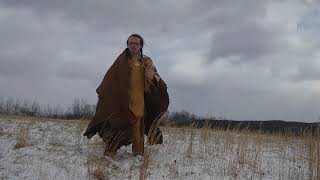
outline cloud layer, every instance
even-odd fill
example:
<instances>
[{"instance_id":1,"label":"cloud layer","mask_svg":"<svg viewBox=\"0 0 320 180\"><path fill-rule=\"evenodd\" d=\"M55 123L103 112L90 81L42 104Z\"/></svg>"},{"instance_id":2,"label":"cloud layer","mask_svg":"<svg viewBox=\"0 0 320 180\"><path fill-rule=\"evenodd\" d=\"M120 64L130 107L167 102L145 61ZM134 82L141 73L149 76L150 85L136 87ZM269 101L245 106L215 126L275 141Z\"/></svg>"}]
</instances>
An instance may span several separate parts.
<instances>
[{"instance_id":1,"label":"cloud layer","mask_svg":"<svg viewBox=\"0 0 320 180\"><path fill-rule=\"evenodd\" d=\"M1 83L0 96L37 100L44 104L70 104L73 98L80 97L86 99L91 103L96 103L95 89L99 84L108 68L125 46L126 38L132 33L139 33L146 39L145 53L153 59L159 72L168 85L171 99L170 111L186 110L199 115L223 116L234 119L277 119L301 121L316 121L320 114L320 80L320 37L316 35L319 30L320 9L317 1L260 1L253 0L241 2L214 0L174 2L169 0L156 2L142 0L126 1L51 1L29 0L30 1L1 0L0 5L0 85Z\"/></svg>"}]
</instances>

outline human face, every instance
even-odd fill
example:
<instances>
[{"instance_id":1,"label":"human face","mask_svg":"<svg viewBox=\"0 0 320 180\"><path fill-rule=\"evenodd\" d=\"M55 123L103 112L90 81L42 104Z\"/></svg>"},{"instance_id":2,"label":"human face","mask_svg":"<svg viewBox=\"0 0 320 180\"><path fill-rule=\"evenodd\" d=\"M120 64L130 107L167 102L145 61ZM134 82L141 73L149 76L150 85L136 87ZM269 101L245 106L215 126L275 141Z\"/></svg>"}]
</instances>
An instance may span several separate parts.
<instances>
[{"instance_id":1,"label":"human face","mask_svg":"<svg viewBox=\"0 0 320 180\"><path fill-rule=\"evenodd\" d=\"M127 46L130 51L132 54L136 54L139 53L142 47L140 40L140 38L134 37L129 37Z\"/></svg>"}]
</instances>

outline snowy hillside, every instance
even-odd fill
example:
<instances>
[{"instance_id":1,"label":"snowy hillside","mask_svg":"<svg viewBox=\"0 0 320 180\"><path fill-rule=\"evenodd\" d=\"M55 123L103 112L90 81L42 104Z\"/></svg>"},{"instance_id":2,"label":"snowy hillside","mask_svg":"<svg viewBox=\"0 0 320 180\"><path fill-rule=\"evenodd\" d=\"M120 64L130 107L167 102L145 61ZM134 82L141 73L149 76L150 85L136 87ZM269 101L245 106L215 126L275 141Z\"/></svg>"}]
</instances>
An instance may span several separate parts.
<instances>
[{"instance_id":1,"label":"snowy hillside","mask_svg":"<svg viewBox=\"0 0 320 180\"><path fill-rule=\"evenodd\" d=\"M0 117L0 179L105 179L292 179L316 179L320 177L320 165L319 138L311 137L296 137L262 134L249 132L223 131L207 129L160 127L164 135L164 144L158 145L146 146L146 152L144 157L131 157L131 146L123 147L119 150L116 156L112 158L103 156L104 144L96 135L93 139L88 140L82 136L88 121L74 120L70 121L16 117Z\"/></svg>"}]
</instances>

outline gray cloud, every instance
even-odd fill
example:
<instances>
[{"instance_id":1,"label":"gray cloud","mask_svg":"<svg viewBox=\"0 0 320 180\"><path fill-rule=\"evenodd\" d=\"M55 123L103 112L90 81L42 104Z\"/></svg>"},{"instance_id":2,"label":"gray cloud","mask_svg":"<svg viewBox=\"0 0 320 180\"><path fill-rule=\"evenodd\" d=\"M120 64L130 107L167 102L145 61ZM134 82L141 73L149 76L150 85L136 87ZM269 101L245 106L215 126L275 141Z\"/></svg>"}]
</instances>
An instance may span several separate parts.
<instances>
[{"instance_id":1,"label":"gray cloud","mask_svg":"<svg viewBox=\"0 0 320 180\"><path fill-rule=\"evenodd\" d=\"M90 1L78 1L72 0L67 2L63 1L46 2L35 0L32 1L3 1L3 3L10 7L10 6L26 8L30 9L39 16L53 16L51 15L61 16L65 19L72 21L78 21L87 24L96 28L104 28L121 30L123 28L138 29L142 26L148 30L154 30L154 28L165 27L171 28L170 26L190 19L185 18L188 14L192 4L184 6L182 9L179 4L169 1L149 2L151 1L130 1L126 2L120 1L96 1L98 0Z\"/></svg>"},{"instance_id":2,"label":"gray cloud","mask_svg":"<svg viewBox=\"0 0 320 180\"><path fill-rule=\"evenodd\" d=\"M310 16L304 15L314 11L311 4L298 1L259 1L253 0L241 2L214 0L180 2L170 1L160 1L154 2L144 0L126 1L50 1L30 0L26 1L10 0L1 0L0 5L0 85L1 83L0 96L13 96L19 98L28 98L51 104L70 104L75 97L87 98L91 104L96 102L95 90L108 68L123 49L128 35L137 32L143 35L147 43L143 51L152 57L161 75L167 82L171 99L170 110L186 110L201 115L209 114L222 115L236 119L278 119L311 121L317 118L318 97L316 84L319 80L319 68L317 62L320 40L316 35L318 27L311 25L318 15L314 13ZM303 25L303 29L297 31L293 28L295 23ZM306 87L306 82L312 85Z\"/></svg>"},{"instance_id":3,"label":"gray cloud","mask_svg":"<svg viewBox=\"0 0 320 180\"><path fill-rule=\"evenodd\" d=\"M218 32L214 35L213 42L212 50L210 54L210 58L214 60L218 58L228 57L233 56L240 56L242 60L256 60L262 56L273 52L277 51L281 45L281 38L280 33L274 32L266 27L256 22L244 22L233 27L227 28L222 31Z\"/></svg>"},{"instance_id":4,"label":"gray cloud","mask_svg":"<svg viewBox=\"0 0 320 180\"><path fill-rule=\"evenodd\" d=\"M316 61L314 61L307 63L301 63L299 67L298 65L298 70L296 74L293 79L299 81L320 81L320 64L316 62L319 62L319 59L316 59Z\"/></svg>"}]
</instances>

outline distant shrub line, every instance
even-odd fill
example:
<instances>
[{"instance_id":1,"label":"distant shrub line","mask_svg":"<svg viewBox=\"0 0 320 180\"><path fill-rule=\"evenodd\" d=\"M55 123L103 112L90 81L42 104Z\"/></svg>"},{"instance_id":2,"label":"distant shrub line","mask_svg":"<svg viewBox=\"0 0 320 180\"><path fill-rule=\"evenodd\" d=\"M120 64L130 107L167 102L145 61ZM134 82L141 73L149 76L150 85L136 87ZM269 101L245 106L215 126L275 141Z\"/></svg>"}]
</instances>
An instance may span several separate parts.
<instances>
[{"instance_id":1,"label":"distant shrub line","mask_svg":"<svg viewBox=\"0 0 320 180\"><path fill-rule=\"evenodd\" d=\"M169 115L164 119L168 121L162 121L162 124L167 123L173 123L173 126L182 127L186 127L205 128L203 127L212 128L218 128L222 130L239 130L256 131L260 131L266 133L276 133L297 135L312 134L320 135L320 122L309 123L278 120L269 120L263 121L253 120L243 121L233 120L227 119L223 117L206 117L196 116L185 111L169 113Z\"/></svg>"},{"instance_id":2,"label":"distant shrub line","mask_svg":"<svg viewBox=\"0 0 320 180\"><path fill-rule=\"evenodd\" d=\"M81 99L74 99L72 105L66 109L59 105L55 106L50 105L42 106L38 103L36 101L20 100L12 98L8 98L0 97L0 114L5 115L17 115L21 116L40 117L59 119L88 119L92 117L95 110L95 105L88 104L85 100Z\"/></svg>"},{"instance_id":3,"label":"distant shrub line","mask_svg":"<svg viewBox=\"0 0 320 180\"><path fill-rule=\"evenodd\" d=\"M287 122L279 120L259 121L239 121L229 120L223 117L209 117L197 116L186 111L182 111L178 112L167 112L160 122L160 125L169 125L177 127L190 127L201 128L205 127L210 128L218 128L224 130L232 129L241 130L249 130L260 131L270 133L287 133L289 132L298 135L308 132L318 133L320 128L320 123ZM70 106L66 108L59 106L41 106L35 101L19 100L12 98L8 98L0 97L0 114L5 115L12 115L36 117L40 117L58 119L91 119L94 114L96 106L89 104L83 99L76 98Z\"/></svg>"}]
</instances>

